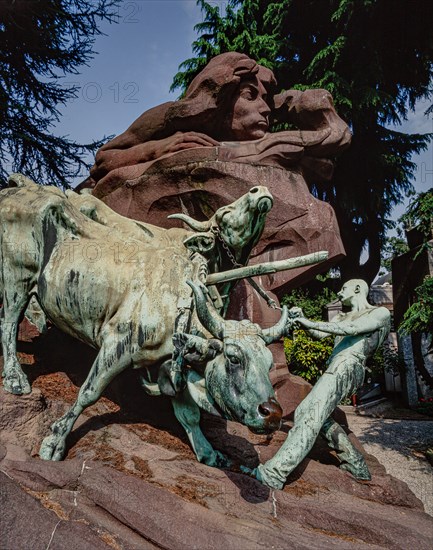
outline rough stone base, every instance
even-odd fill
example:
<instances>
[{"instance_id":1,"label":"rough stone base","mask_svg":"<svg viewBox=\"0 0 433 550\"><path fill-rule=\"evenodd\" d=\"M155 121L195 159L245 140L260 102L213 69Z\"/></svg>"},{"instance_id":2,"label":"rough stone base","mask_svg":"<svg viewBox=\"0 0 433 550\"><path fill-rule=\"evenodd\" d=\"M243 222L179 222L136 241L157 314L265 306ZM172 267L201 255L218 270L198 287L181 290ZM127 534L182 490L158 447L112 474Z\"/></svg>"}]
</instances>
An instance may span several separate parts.
<instances>
[{"instance_id":1,"label":"rough stone base","mask_svg":"<svg viewBox=\"0 0 433 550\"><path fill-rule=\"evenodd\" d=\"M322 441L318 441L309 456L291 476L283 491L272 491L255 480L234 471L223 471L207 467L197 462L182 430L173 415L169 401L163 398L149 398L139 392L134 373L126 373L99 402L82 415L70 437L66 460L58 463L41 461L37 456L38 448L52 421L59 417L76 398L78 385L84 380L93 352L72 341L65 340L55 348L58 334L43 340L44 344L20 342L21 360L25 359L34 390L31 395L20 397L7 394L0 387L0 464L2 513L0 517L1 547L10 550L18 548L83 549L93 548L124 549L170 548L174 550L196 548L201 550L217 548L243 550L259 548L431 548L433 520L423 512L422 505L404 483L389 476L373 456L366 457L373 478L371 482L358 482L349 474L339 470L337 460ZM204 415L203 428L213 445L241 464L252 467L270 458L280 447L290 426L289 420L272 439L254 435L241 425ZM308 385L278 370L275 383L287 419L297 402L308 390ZM353 442L363 451L358 441L350 435ZM62 373L58 369L66 369L71 378Z\"/></svg>"}]
</instances>

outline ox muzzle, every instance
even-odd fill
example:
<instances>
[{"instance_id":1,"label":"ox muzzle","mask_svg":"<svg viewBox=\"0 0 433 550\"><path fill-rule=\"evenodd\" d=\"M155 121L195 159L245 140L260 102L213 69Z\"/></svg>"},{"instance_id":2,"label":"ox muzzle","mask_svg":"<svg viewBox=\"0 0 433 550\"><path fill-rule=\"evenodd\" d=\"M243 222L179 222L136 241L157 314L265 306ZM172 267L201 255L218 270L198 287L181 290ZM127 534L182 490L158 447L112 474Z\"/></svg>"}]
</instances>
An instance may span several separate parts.
<instances>
[{"instance_id":1,"label":"ox muzzle","mask_svg":"<svg viewBox=\"0 0 433 550\"><path fill-rule=\"evenodd\" d=\"M268 401L258 406L258 413L263 419L263 432L257 432L257 430L251 429L254 433L271 433L279 429L281 425L282 417L282 408L275 398L270 398Z\"/></svg>"}]
</instances>

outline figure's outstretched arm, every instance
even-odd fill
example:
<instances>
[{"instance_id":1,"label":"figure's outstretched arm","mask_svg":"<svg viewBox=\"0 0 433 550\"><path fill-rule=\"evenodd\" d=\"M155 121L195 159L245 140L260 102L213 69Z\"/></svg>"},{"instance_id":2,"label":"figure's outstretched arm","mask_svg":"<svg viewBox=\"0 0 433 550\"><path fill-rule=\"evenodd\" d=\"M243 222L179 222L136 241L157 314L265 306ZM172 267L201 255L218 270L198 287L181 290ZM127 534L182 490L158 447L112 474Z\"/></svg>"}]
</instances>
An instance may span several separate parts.
<instances>
[{"instance_id":1,"label":"figure's outstretched arm","mask_svg":"<svg viewBox=\"0 0 433 550\"><path fill-rule=\"evenodd\" d=\"M310 332L313 330L322 332L327 334L331 334L339 336L355 336L361 334L366 334L377 330L385 326L389 323L390 313L384 308L376 308L367 311L369 313L356 319L345 320L330 322L319 322L311 321L303 317L298 318L296 321Z\"/></svg>"},{"instance_id":2,"label":"figure's outstretched arm","mask_svg":"<svg viewBox=\"0 0 433 550\"><path fill-rule=\"evenodd\" d=\"M301 308L297 307L292 307L289 311L289 319L288 323L289 327L289 331L290 333L292 328L298 328L301 320L308 321L305 317ZM305 326L301 327L306 330L309 335L318 340L320 340L329 336L329 334L325 332L318 330L308 328Z\"/></svg>"},{"instance_id":3,"label":"figure's outstretched arm","mask_svg":"<svg viewBox=\"0 0 433 550\"><path fill-rule=\"evenodd\" d=\"M179 151L196 147L209 147L218 146L218 142L205 134L194 132L175 132L177 133L163 139L155 140L151 140L143 143L135 144L131 139L131 146L126 148L116 148L116 141L114 140L110 143L112 147L104 147L99 150L96 156L95 163L91 170L91 175L94 180L98 181L111 171L118 168L122 168L126 166L133 166L161 158L167 155L175 153ZM118 141L119 145L124 142Z\"/></svg>"},{"instance_id":4,"label":"figure's outstretched arm","mask_svg":"<svg viewBox=\"0 0 433 550\"><path fill-rule=\"evenodd\" d=\"M160 158L166 154L173 153L188 148L204 146L215 146L219 143L207 135L196 131L182 132L176 132L176 125L167 119L168 113L172 107L182 105L183 101L177 102L168 102L152 108L142 114L122 133L103 145L96 155L95 164L91 170L91 177L97 182L112 170L125 167L140 164Z\"/></svg>"},{"instance_id":5,"label":"figure's outstretched arm","mask_svg":"<svg viewBox=\"0 0 433 550\"><path fill-rule=\"evenodd\" d=\"M305 331L312 337L317 340L320 340L325 338L329 336L331 334L315 329L308 329L305 327L301 327L307 330Z\"/></svg>"},{"instance_id":6,"label":"figure's outstretched arm","mask_svg":"<svg viewBox=\"0 0 433 550\"><path fill-rule=\"evenodd\" d=\"M274 96L274 101L276 110L283 114L283 119L294 124L302 130L306 130L319 132L327 129L329 132L328 136L318 144L313 144L309 147L306 154L314 156L327 157L338 153L347 148L351 140L351 133L347 125L339 116L335 110L331 94L327 91L323 89L311 89L306 91L292 90L286 91Z\"/></svg>"}]
</instances>

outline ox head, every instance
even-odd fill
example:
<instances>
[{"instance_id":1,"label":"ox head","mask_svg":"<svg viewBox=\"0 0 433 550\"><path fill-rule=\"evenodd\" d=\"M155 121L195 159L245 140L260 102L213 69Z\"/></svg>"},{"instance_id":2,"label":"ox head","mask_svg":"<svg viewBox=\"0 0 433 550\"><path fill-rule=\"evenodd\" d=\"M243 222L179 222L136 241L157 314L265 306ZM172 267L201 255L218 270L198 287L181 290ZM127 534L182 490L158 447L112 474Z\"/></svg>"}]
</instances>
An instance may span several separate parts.
<instances>
[{"instance_id":1,"label":"ox head","mask_svg":"<svg viewBox=\"0 0 433 550\"><path fill-rule=\"evenodd\" d=\"M267 214L271 209L273 202L273 197L265 186L255 186L247 193L229 205L219 208L211 218L204 222L199 222L184 214L175 214L168 217L182 220L194 230L201 233L212 231L218 234L224 242L231 250L237 262L245 264L253 248L259 240L263 231Z\"/></svg>"},{"instance_id":2,"label":"ox head","mask_svg":"<svg viewBox=\"0 0 433 550\"><path fill-rule=\"evenodd\" d=\"M198 404L212 412L216 410L226 418L240 422L256 433L269 433L279 428L283 411L275 398L275 394L270 381L269 372L273 365L272 353L265 346L279 339L284 334L288 316L287 308L284 308L280 321L273 327L263 330L257 325L247 320L239 321L225 321L207 300L205 294L205 287L188 282L193 290L198 318L204 327L215 337L207 340L200 337L202 348L197 355L198 346L193 344L194 351L187 352L184 357L194 367L199 355L202 362L206 364L202 387L189 385L192 396ZM196 395L198 387L201 391L201 396ZM210 407L203 406L206 401Z\"/></svg>"}]
</instances>

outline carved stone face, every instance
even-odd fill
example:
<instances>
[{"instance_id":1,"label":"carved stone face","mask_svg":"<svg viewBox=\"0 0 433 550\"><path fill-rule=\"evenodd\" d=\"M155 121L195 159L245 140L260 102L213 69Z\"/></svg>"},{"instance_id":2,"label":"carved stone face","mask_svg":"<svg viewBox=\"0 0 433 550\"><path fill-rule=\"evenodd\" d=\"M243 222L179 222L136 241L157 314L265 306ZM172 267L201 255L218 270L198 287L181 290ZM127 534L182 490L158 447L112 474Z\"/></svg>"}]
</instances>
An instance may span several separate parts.
<instances>
[{"instance_id":1,"label":"carved stone face","mask_svg":"<svg viewBox=\"0 0 433 550\"><path fill-rule=\"evenodd\" d=\"M254 140L262 138L267 133L269 126L269 122L268 118L271 111L267 101L267 90L261 81L256 78L246 80L242 81L239 87L238 94L233 107L230 129L231 134L230 139L237 141Z\"/></svg>"},{"instance_id":2,"label":"carved stone face","mask_svg":"<svg viewBox=\"0 0 433 550\"><path fill-rule=\"evenodd\" d=\"M354 296L354 285L349 282L346 282L341 289L337 294L338 298L341 302L342 304L346 306L350 306L353 298Z\"/></svg>"}]
</instances>

